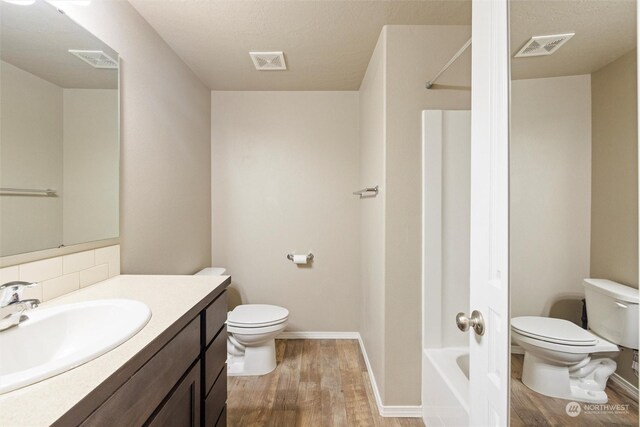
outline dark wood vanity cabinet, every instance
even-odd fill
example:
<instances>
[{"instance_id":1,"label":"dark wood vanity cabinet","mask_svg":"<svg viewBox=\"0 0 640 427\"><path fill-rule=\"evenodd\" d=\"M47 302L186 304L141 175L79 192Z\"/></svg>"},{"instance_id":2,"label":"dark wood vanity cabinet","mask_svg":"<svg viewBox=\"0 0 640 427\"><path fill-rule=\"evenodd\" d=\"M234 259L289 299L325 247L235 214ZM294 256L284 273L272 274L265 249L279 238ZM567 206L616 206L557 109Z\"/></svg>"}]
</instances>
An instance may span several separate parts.
<instances>
[{"instance_id":1,"label":"dark wood vanity cabinet","mask_svg":"<svg viewBox=\"0 0 640 427\"><path fill-rule=\"evenodd\" d=\"M199 427L201 424L201 392L200 388L201 380L201 366L199 361L188 372L171 393L167 400L161 407L156 415L152 417L148 423L145 423L150 427Z\"/></svg>"},{"instance_id":2,"label":"dark wood vanity cabinet","mask_svg":"<svg viewBox=\"0 0 640 427\"><path fill-rule=\"evenodd\" d=\"M226 347L227 335L225 323L227 315L227 292L223 289L214 299L190 319L185 319L189 323L177 331L155 352L143 359L143 363L128 376L126 364L113 378L114 382L127 378L111 393L108 389L112 377L54 424L61 426L73 425L92 426L213 427L226 425L227 376L226 371ZM139 358L139 353L128 363L141 363L133 359ZM103 402L96 406L95 401Z\"/></svg>"},{"instance_id":3,"label":"dark wood vanity cabinet","mask_svg":"<svg viewBox=\"0 0 640 427\"><path fill-rule=\"evenodd\" d=\"M200 355L195 363L174 388L164 402L145 425L152 427L192 427L209 426L213 427L226 426L226 402L227 394L226 351L227 335L225 323L227 316L227 305L226 292L224 292L201 313L199 320L201 326L200 333Z\"/></svg>"},{"instance_id":4,"label":"dark wood vanity cabinet","mask_svg":"<svg viewBox=\"0 0 640 427\"><path fill-rule=\"evenodd\" d=\"M226 426L227 375L226 366L226 358L227 332L225 323L227 316L227 307L226 292L220 298L212 303L207 309L204 314L205 331L203 335L205 344L201 358L204 364L202 371L202 382L201 387L202 393L201 416L203 426L211 427Z\"/></svg>"}]
</instances>

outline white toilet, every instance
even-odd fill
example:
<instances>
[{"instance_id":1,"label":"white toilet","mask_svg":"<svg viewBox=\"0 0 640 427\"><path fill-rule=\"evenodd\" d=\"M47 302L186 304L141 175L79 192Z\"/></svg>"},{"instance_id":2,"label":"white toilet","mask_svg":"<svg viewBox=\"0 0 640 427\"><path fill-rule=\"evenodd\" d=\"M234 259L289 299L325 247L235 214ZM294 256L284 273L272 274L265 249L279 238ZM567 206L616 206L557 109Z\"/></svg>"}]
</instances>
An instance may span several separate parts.
<instances>
[{"instance_id":1,"label":"white toilet","mask_svg":"<svg viewBox=\"0 0 640 427\"><path fill-rule=\"evenodd\" d=\"M247 304L238 306L228 314L227 323L228 340L227 345L227 375L232 376L255 376L267 374L276 368L275 337L284 330L287 324L289 313L287 309L278 306L261 304ZM208 267L195 274L215 276L225 274L226 268Z\"/></svg>"},{"instance_id":2,"label":"white toilet","mask_svg":"<svg viewBox=\"0 0 640 427\"><path fill-rule=\"evenodd\" d=\"M275 337L286 328L289 313L287 309L278 306L259 304L247 304L237 306L234 310L228 313L227 326L228 337L227 350L228 355L227 362L227 371L229 376L242 376L263 375L273 371L276 367Z\"/></svg>"},{"instance_id":3,"label":"white toilet","mask_svg":"<svg viewBox=\"0 0 640 427\"><path fill-rule=\"evenodd\" d=\"M589 330L585 330L571 322L559 319L527 316L513 318L511 322L512 337L515 343L521 346L525 351L522 382L531 389L544 395L576 401L595 403L606 403L608 399L604 390L608 379L616 370L617 364L610 358L618 355L618 345L638 350L639 314L638 308L639 298L638 289L633 288L603 279L585 279L584 283Z\"/></svg>"}]
</instances>

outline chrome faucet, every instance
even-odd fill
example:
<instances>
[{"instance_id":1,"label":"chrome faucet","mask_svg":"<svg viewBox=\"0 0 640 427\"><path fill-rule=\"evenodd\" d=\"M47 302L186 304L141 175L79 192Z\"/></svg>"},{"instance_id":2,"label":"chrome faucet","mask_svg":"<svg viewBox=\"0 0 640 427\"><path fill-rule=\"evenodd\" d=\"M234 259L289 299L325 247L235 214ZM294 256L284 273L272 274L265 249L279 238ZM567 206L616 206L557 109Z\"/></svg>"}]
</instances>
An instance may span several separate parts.
<instances>
[{"instance_id":1,"label":"chrome faucet","mask_svg":"<svg viewBox=\"0 0 640 427\"><path fill-rule=\"evenodd\" d=\"M0 331L7 329L18 324L27 319L25 312L30 309L36 308L41 302L37 299L31 299L21 300L22 294L26 288L32 287L37 285L37 283L33 283L21 281L13 281L0 285Z\"/></svg>"}]
</instances>

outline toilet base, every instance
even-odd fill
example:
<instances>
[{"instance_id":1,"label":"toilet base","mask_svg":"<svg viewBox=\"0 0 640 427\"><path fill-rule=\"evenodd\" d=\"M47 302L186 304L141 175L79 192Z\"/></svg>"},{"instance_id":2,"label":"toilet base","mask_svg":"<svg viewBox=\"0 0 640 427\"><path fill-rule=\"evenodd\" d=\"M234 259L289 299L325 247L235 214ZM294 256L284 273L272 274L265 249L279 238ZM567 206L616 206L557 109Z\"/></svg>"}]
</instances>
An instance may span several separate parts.
<instances>
[{"instance_id":1,"label":"toilet base","mask_svg":"<svg viewBox=\"0 0 640 427\"><path fill-rule=\"evenodd\" d=\"M592 359L588 358L576 365L572 366L552 364L526 351L523 365L522 382L529 388L539 393L547 396L581 402L606 404L608 400L605 390L607 380L615 371L617 365L613 360L606 358L598 358Z\"/></svg>"},{"instance_id":2,"label":"toilet base","mask_svg":"<svg viewBox=\"0 0 640 427\"><path fill-rule=\"evenodd\" d=\"M273 371L277 366L276 362L275 341L276 340L272 339L259 346L245 347L244 354L239 355L227 354L227 376L258 376L267 374Z\"/></svg>"}]
</instances>

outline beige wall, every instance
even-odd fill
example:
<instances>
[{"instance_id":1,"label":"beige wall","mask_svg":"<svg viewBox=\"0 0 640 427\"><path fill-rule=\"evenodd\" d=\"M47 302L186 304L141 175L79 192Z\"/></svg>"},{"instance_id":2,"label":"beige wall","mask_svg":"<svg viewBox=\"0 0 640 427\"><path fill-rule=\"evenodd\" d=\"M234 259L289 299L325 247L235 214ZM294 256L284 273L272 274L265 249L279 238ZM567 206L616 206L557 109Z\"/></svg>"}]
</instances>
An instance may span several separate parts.
<instances>
[{"instance_id":1,"label":"beige wall","mask_svg":"<svg viewBox=\"0 0 640 427\"><path fill-rule=\"evenodd\" d=\"M592 116L593 144L592 148L593 166L592 178L591 267L591 275L616 281L638 288L638 146L636 88L636 54L635 50L592 74L592 83L593 111Z\"/></svg>"},{"instance_id":2,"label":"beige wall","mask_svg":"<svg viewBox=\"0 0 640 427\"><path fill-rule=\"evenodd\" d=\"M379 185L381 191L377 197L359 200L361 255L360 253L361 295L361 313L360 332L375 379L378 388L383 396L385 385L384 365L385 351L384 346L385 320L385 169L386 61L386 29L382 30L359 91L360 147L360 175L359 188Z\"/></svg>"},{"instance_id":3,"label":"beige wall","mask_svg":"<svg viewBox=\"0 0 640 427\"><path fill-rule=\"evenodd\" d=\"M46 248L57 248L62 242L63 161L62 156L63 137L62 114L62 88L5 62L1 62L1 104L2 118L0 140L0 187L35 189L56 189L58 197L0 196L0 256L29 252Z\"/></svg>"},{"instance_id":4,"label":"beige wall","mask_svg":"<svg viewBox=\"0 0 640 427\"><path fill-rule=\"evenodd\" d=\"M127 1L109 1L93 2L88 6L74 5L61 0L58 5L72 18L120 53L121 61L121 200L120 218L122 273L190 274L209 264L211 257L210 103L210 92Z\"/></svg>"},{"instance_id":5,"label":"beige wall","mask_svg":"<svg viewBox=\"0 0 640 427\"><path fill-rule=\"evenodd\" d=\"M592 150L591 263L590 268L592 277L606 278L638 288L638 165L637 100L637 59L635 50L592 74L591 86L593 103L592 118ZM637 387L638 379L631 370L632 352L624 349L618 357L618 373Z\"/></svg>"},{"instance_id":6,"label":"beige wall","mask_svg":"<svg viewBox=\"0 0 640 427\"><path fill-rule=\"evenodd\" d=\"M527 315L548 316L553 306L563 299L579 299L583 297L583 279L589 276L590 255L591 179L591 104L590 75L512 81L510 156L510 251L511 317Z\"/></svg>"},{"instance_id":7,"label":"beige wall","mask_svg":"<svg viewBox=\"0 0 640 427\"><path fill-rule=\"evenodd\" d=\"M358 211L361 202L351 193L359 187L358 92L212 92L212 265L226 267L232 276L233 303L264 303L285 306L290 312L288 331L357 331L360 313L359 230ZM286 258L287 253L304 253L311 251L316 258L309 267L298 267Z\"/></svg>"},{"instance_id":8,"label":"beige wall","mask_svg":"<svg viewBox=\"0 0 640 427\"><path fill-rule=\"evenodd\" d=\"M427 109L470 109L470 53L466 53L443 75L435 90L424 89L425 81L433 76L470 37L470 26L387 26L385 155L386 159L385 208L385 387L383 398L385 405L419 405L421 401L420 393L421 351L421 169L421 111Z\"/></svg>"},{"instance_id":9,"label":"beige wall","mask_svg":"<svg viewBox=\"0 0 640 427\"><path fill-rule=\"evenodd\" d=\"M111 89L64 89L63 94L64 137L63 150L63 177L64 185L63 222L63 240L66 245L119 237L119 136L118 113L118 91Z\"/></svg>"}]
</instances>

